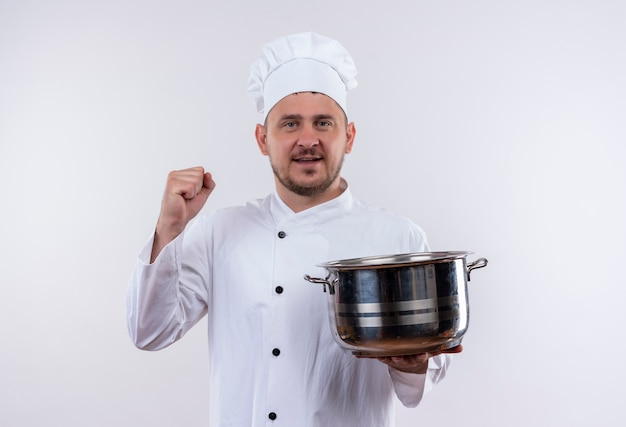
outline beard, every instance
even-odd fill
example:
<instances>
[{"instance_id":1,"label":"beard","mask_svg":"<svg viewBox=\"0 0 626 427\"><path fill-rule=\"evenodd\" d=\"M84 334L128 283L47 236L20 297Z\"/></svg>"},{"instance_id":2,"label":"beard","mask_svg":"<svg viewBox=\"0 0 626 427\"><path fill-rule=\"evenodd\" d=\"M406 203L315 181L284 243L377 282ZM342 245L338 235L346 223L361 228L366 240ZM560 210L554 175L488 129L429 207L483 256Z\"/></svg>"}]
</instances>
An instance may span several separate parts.
<instances>
[{"instance_id":1,"label":"beard","mask_svg":"<svg viewBox=\"0 0 626 427\"><path fill-rule=\"evenodd\" d=\"M293 180L288 173L282 173L270 159L270 163L274 174L280 184L290 191L298 195L307 197L316 196L324 193L335 181L339 177L344 160L344 156L343 155L337 164L332 166L325 177L321 181L309 184L301 184ZM314 154L316 150L306 150L296 155L299 156Z\"/></svg>"}]
</instances>

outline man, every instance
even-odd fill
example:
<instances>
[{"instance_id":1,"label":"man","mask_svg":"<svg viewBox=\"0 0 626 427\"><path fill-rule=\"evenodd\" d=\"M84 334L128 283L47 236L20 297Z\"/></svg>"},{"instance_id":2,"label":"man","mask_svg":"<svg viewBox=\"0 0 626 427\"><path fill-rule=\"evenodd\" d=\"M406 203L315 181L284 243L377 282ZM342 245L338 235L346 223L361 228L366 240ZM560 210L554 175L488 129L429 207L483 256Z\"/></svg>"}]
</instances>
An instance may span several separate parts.
<instances>
[{"instance_id":1,"label":"man","mask_svg":"<svg viewBox=\"0 0 626 427\"><path fill-rule=\"evenodd\" d=\"M326 297L319 287L304 281L303 274L324 274L315 264L330 260L373 255L427 251L426 235L413 222L355 199L340 173L344 156L352 151L356 129L347 119L346 92L356 85L356 69L348 53L338 42L311 32L280 38L264 47L263 57L252 66L249 90L265 123L256 125L256 141L262 154L268 156L275 176L276 193L242 206L222 209L200 216L187 231L185 226L197 215L216 186L210 173L199 167L169 173L155 234L141 253L128 291L128 325L134 344L143 349L158 350L180 339L194 324L207 314L211 378L210 414L212 425L242 427L268 425L296 427L363 426L388 426L394 424L393 393L407 406L416 406L426 392L444 376L450 355L436 353L374 359L356 357L333 342L327 318ZM461 352L460 346L445 352Z\"/></svg>"}]
</instances>

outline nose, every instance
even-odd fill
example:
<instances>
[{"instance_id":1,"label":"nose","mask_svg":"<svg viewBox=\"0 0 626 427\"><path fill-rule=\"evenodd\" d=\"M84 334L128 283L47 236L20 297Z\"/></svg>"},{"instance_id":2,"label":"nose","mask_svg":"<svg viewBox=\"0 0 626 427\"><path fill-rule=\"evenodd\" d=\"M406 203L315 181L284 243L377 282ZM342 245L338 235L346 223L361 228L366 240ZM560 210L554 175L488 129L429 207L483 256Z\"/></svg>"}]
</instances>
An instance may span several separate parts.
<instances>
[{"instance_id":1,"label":"nose","mask_svg":"<svg viewBox=\"0 0 626 427\"><path fill-rule=\"evenodd\" d=\"M310 148L315 146L319 144L319 140L316 130L311 126L304 126L299 136L298 141L298 145L299 145L305 148Z\"/></svg>"}]
</instances>

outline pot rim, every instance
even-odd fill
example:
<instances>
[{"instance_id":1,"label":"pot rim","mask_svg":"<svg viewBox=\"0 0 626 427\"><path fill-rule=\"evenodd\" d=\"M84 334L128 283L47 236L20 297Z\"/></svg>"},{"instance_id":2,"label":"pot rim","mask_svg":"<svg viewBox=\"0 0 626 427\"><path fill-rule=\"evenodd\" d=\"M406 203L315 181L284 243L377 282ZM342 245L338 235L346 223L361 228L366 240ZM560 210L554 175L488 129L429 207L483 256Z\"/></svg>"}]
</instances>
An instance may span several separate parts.
<instances>
[{"instance_id":1,"label":"pot rim","mask_svg":"<svg viewBox=\"0 0 626 427\"><path fill-rule=\"evenodd\" d=\"M384 255L355 258L331 261L319 264L316 266L331 269L368 269L398 267L410 265L419 265L430 264L436 262L445 262L463 258L474 252L458 251L440 251L438 252L420 252L390 255Z\"/></svg>"}]
</instances>

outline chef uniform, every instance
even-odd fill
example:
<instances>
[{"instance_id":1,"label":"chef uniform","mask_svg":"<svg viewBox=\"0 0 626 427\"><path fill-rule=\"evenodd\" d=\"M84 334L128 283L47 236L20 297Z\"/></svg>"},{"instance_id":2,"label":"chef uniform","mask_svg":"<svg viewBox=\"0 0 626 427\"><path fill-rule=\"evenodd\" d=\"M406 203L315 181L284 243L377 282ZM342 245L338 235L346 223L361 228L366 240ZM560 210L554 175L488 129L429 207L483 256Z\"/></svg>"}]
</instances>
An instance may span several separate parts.
<instances>
[{"instance_id":1,"label":"chef uniform","mask_svg":"<svg viewBox=\"0 0 626 427\"><path fill-rule=\"evenodd\" d=\"M128 291L128 324L131 337L137 347L148 350L158 350L175 342L203 317L207 315L211 385L208 409L212 426L228 427L271 426L304 427L381 427L394 425L394 394L405 406L416 406L427 391L445 375L451 356L441 355L431 358L426 374L402 373L374 359L360 359L341 349L333 340L328 320L327 297L322 288L302 279L305 274L325 278L325 271L315 265L325 261L365 256L423 251L428 250L425 233L409 220L361 201L354 196L342 178L342 194L337 198L298 213L293 212L276 193L241 206L220 209L200 215L192 226L165 247L151 265L152 238L141 251ZM252 68L251 93L258 88L264 99L256 102L264 114L283 97L293 92L314 91L328 94L344 108L346 88L353 87L356 71L349 56L337 42L313 33L304 33L277 40L265 47L263 58ZM306 74L308 62L314 62L306 87L287 83L295 67ZM280 88L263 86L271 74L280 78ZM287 64L289 69L282 77L274 72ZM320 75L329 82L314 80Z\"/></svg>"}]
</instances>

